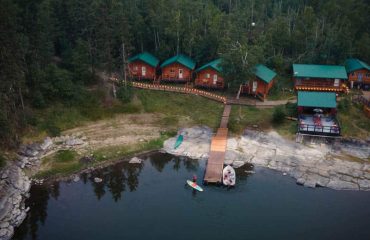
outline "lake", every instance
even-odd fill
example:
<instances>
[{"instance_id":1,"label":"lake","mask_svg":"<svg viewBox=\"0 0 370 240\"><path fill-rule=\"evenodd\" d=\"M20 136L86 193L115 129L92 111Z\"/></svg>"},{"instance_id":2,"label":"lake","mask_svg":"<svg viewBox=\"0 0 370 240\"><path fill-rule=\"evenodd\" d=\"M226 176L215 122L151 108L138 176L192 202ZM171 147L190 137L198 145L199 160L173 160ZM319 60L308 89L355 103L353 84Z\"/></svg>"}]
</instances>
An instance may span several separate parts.
<instances>
[{"instance_id":1,"label":"lake","mask_svg":"<svg viewBox=\"0 0 370 240\"><path fill-rule=\"evenodd\" d=\"M254 168L255 174L246 173L250 166L237 169L237 184L235 188L229 189L217 186L202 186L205 192L195 192L184 184L187 179L191 179L194 173L202 180L206 162L183 158L161 153L153 153L140 166L123 162L89 174L84 174L78 182L59 182L49 185L34 185L31 190L31 196L26 203L31 209L26 220L16 231L14 239L64 239L87 239L91 240L118 239L238 239L370 239L370 192L346 191L338 191L322 188L310 189L295 184L295 180L278 172L263 168ZM104 182L94 183L94 177L101 177Z\"/></svg>"}]
</instances>

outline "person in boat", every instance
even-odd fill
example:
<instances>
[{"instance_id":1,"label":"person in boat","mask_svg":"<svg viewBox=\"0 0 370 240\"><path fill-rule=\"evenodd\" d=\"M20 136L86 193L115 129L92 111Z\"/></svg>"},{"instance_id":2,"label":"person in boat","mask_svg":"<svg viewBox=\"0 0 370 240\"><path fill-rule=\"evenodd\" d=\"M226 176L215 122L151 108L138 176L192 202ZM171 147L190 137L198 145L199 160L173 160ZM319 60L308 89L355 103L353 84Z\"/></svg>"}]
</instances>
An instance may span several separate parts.
<instances>
[{"instance_id":1,"label":"person in boat","mask_svg":"<svg viewBox=\"0 0 370 240\"><path fill-rule=\"evenodd\" d=\"M197 181L197 177L194 173L192 180L195 184Z\"/></svg>"}]
</instances>

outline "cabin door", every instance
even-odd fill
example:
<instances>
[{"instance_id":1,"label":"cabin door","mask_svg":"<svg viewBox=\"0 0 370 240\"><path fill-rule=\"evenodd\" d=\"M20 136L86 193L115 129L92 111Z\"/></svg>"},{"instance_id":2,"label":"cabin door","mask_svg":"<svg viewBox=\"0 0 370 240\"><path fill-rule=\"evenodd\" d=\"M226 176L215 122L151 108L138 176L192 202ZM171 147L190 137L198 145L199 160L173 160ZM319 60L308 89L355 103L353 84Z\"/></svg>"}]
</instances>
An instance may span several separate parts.
<instances>
[{"instance_id":1,"label":"cabin door","mask_svg":"<svg viewBox=\"0 0 370 240\"><path fill-rule=\"evenodd\" d=\"M183 77L183 69L179 69L179 78L182 79Z\"/></svg>"},{"instance_id":2,"label":"cabin door","mask_svg":"<svg viewBox=\"0 0 370 240\"><path fill-rule=\"evenodd\" d=\"M146 76L146 67L144 66L142 66L142 76Z\"/></svg>"},{"instance_id":3,"label":"cabin door","mask_svg":"<svg viewBox=\"0 0 370 240\"><path fill-rule=\"evenodd\" d=\"M334 82L334 87L339 87L339 84L340 80L339 79L335 79Z\"/></svg>"},{"instance_id":4,"label":"cabin door","mask_svg":"<svg viewBox=\"0 0 370 240\"><path fill-rule=\"evenodd\" d=\"M258 82L257 81L253 81L252 90L252 92L256 92L258 86Z\"/></svg>"},{"instance_id":5,"label":"cabin door","mask_svg":"<svg viewBox=\"0 0 370 240\"><path fill-rule=\"evenodd\" d=\"M358 81L361 82L363 81L363 73L358 73Z\"/></svg>"},{"instance_id":6,"label":"cabin door","mask_svg":"<svg viewBox=\"0 0 370 240\"><path fill-rule=\"evenodd\" d=\"M213 77L213 84L216 85L217 83L217 74L214 74Z\"/></svg>"}]
</instances>

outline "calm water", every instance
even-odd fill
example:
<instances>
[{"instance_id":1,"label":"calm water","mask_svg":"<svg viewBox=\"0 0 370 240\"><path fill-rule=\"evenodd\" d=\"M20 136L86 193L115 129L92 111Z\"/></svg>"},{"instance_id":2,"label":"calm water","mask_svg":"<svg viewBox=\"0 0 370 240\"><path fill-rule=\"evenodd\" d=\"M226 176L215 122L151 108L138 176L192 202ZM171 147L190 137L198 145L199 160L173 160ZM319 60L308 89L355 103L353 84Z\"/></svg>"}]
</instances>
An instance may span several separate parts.
<instances>
[{"instance_id":1,"label":"calm water","mask_svg":"<svg viewBox=\"0 0 370 240\"><path fill-rule=\"evenodd\" d=\"M204 193L195 193L184 185L186 179L190 179L194 172L202 178L206 162L174 157L166 154L157 153L150 156L142 166L123 163L97 172L90 176L84 175L78 183L60 182L48 187L44 186L33 186L28 204L31 208L28 218L16 232L15 239L79 239L100 240L111 239L263 239L370 239L370 192L335 191L327 189L309 189L296 185L294 180L279 173L265 169L254 169L256 173L248 176L245 172L246 168L237 170L238 179L237 186L229 190L223 187L207 186ZM92 178L96 176L103 178L103 183L94 183Z\"/></svg>"}]
</instances>

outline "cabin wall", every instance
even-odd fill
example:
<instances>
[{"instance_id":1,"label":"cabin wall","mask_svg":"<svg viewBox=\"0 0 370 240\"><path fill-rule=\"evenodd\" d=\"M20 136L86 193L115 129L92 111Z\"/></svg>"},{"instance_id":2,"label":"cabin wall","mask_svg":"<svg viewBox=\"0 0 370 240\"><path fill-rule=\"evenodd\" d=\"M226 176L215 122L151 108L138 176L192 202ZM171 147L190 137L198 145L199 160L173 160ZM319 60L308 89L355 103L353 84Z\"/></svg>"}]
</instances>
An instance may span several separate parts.
<instances>
[{"instance_id":1,"label":"cabin wall","mask_svg":"<svg viewBox=\"0 0 370 240\"><path fill-rule=\"evenodd\" d=\"M349 81L353 81L359 83L370 84L370 71L365 69L361 69L361 70L354 71L348 74L348 79Z\"/></svg>"},{"instance_id":2,"label":"cabin wall","mask_svg":"<svg viewBox=\"0 0 370 240\"><path fill-rule=\"evenodd\" d=\"M267 96L269 91L272 87L274 83L275 80L274 79L268 83L267 83L263 81L258 78L253 79L255 80L249 82L249 93L257 95L258 94L263 96L263 99L266 99ZM255 92L253 92L253 81L257 81L257 87Z\"/></svg>"},{"instance_id":3,"label":"cabin wall","mask_svg":"<svg viewBox=\"0 0 370 240\"><path fill-rule=\"evenodd\" d=\"M335 85L335 79L317 78L293 78L294 82L295 88L300 87L316 88L314 89L320 91L325 91L325 89L319 89L321 88L325 88L338 89L339 92L342 88L342 85L346 83L346 81L342 79L339 79L338 84Z\"/></svg>"},{"instance_id":4,"label":"cabin wall","mask_svg":"<svg viewBox=\"0 0 370 240\"><path fill-rule=\"evenodd\" d=\"M192 70L188 68L181 64L177 63L174 63L162 68L162 75L161 73L162 80L167 81L185 81L183 82L189 81L191 80L192 72ZM180 78L179 73L179 69L183 69L181 70L183 71L182 78Z\"/></svg>"},{"instance_id":5,"label":"cabin wall","mask_svg":"<svg viewBox=\"0 0 370 240\"><path fill-rule=\"evenodd\" d=\"M220 88L224 88L224 79L219 72L213 69L211 69L207 68L197 73L196 76L195 82L195 86L201 87ZM217 76L217 80L218 81L214 82L214 78L215 74Z\"/></svg>"},{"instance_id":6,"label":"cabin wall","mask_svg":"<svg viewBox=\"0 0 370 240\"><path fill-rule=\"evenodd\" d=\"M128 64L129 74L131 78L138 79L138 80L145 79L154 80L156 76L156 68L153 67L141 61L136 61ZM144 76L142 69L144 66L146 70Z\"/></svg>"}]
</instances>

